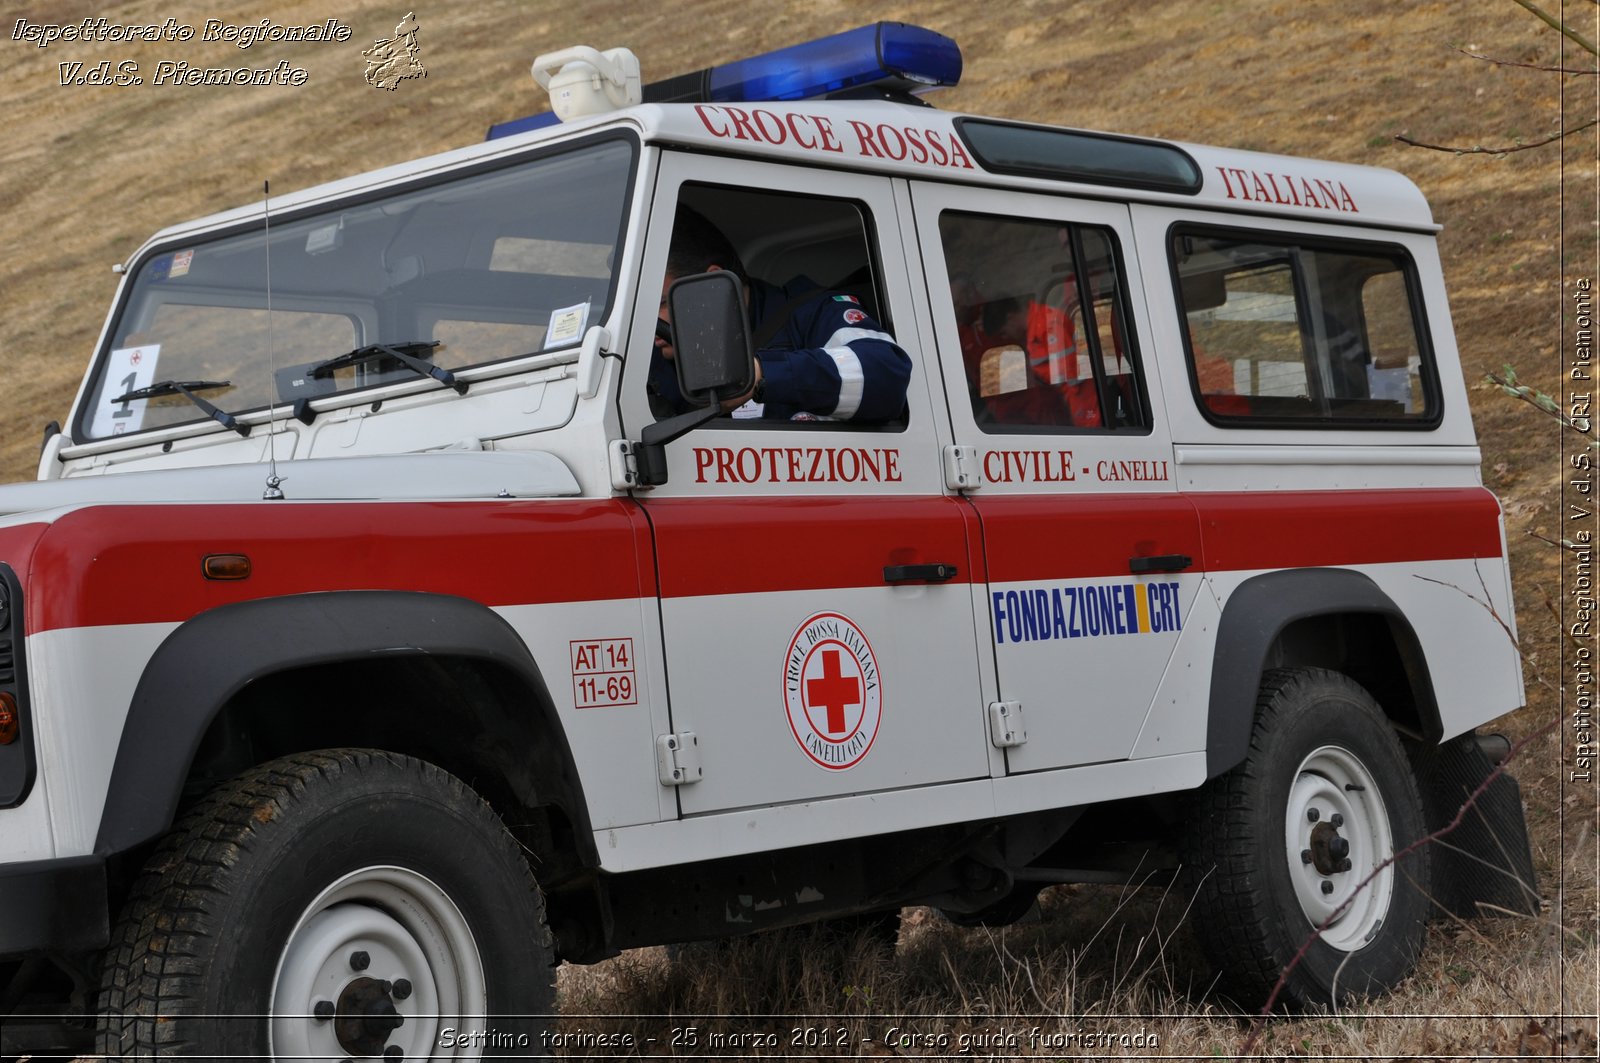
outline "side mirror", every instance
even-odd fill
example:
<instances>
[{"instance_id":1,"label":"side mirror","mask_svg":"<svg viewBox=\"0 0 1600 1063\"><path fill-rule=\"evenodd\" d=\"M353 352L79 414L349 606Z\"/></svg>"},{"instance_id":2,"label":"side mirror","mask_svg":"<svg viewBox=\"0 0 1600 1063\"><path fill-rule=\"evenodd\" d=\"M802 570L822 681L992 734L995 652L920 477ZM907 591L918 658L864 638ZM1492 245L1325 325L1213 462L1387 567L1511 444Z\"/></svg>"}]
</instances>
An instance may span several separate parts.
<instances>
[{"instance_id":1,"label":"side mirror","mask_svg":"<svg viewBox=\"0 0 1600 1063\"><path fill-rule=\"evenodd\" d=\"M671 313L675 365L680 394L700 407L643 427L636 456L640 486L652 486L667 483L665 445L722 414L722 401L743 395L753 387L755 368L753 346L745 313L743 285L733 273L720 270L678 279L666 293Z\"/></svg>"},{"instance_id":2,"label":"side mirror","mask_svg":"<svg viewBox=\"0 0 1600 1063\"><path fill-rule=\"evenodd\" d=\"M697 406L715 405L748 392L754 384L754 359L742 284L734 273L720 270L681 278L670 287L667 298L671 313L677 377L681 395Z\"/></svg>"}]
</instances>

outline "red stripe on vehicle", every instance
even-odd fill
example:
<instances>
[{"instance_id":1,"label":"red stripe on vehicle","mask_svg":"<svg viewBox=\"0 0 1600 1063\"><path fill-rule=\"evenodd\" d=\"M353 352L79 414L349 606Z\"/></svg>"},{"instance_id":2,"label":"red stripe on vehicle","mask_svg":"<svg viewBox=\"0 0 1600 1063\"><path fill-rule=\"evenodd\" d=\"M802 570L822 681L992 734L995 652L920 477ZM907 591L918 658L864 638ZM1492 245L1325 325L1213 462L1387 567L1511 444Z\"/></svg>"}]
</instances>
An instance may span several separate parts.
<instances>
[{"instance_id":1,"label":"red stripe on vehicle","mask_svg":"<svg viewBox=\"0 0 1600 1063\"><path fill-rule=\"evenodd\" d=\"M962 500L948 497L881 496L806 498L757 496L744 498L672 499L647 500L642 507L655 528L661 592L665 597L885 586L884 566L944 562L958 566L954 583L985 579L968 550L970 511Z\"/></svg>"},{"instance_id":2,"label":"red stripe on vehicle","mask_svg":"<svg viewBox=\"0 0 1600 1063\"><path fill-rule=\"evenodd\" d=\"M997 584L1052 579L1128 576L1130 557L1180 554L1192 557L1198 570L1201 552L1199 530L1194 506L1183 496L1167 493L1082 496L1072 497L1006 495L973 499L983 526L991 580Z\"/></svg>"},{"instance_id":3,"label":"red stripe on vehicle","mask_svg":"<svg viewBox=\"0 0 1600 1063\"><path fill-rule=\"evenodd\" d=\"M983 521L991 581L999 583L1128 575L1130 558L1180 554L1194 558L1190 571L1260 570L1501 557L1499 504L1485 488L1335 491L1277 491L1140 495L974 497L973 501Z\"/></svg>"},{"instance_id":4,"label":"red stripe on vehicle","mask_svg":"<svg viewBox=\"0 0 1600 1063\"><path fill-rule=\"evenodd\" d=\"M328 590L403 589L465 597L495 606L653 597L660 565L660 593L668 597L884 586L885 565L943 562L957 565L956 582L1003 583L1126 575L1131 557L1182 554L1195 558L1191 571L1280 569L1500 556L1499 507L1484 489L1442 489L1094 496L890 497L656 499L641 507L655 530L654 547L639 506L627 500L425 503L102 506L72 512L47 527L34 552L31 581L50 590L29 600L31 629L178 621L227 602ZM254 567L250 579L229 583L203 579L201 560L211 553L246 553ZM981 523L987 558L968 545L979 541Z\"/></svg>"},{"instance_id":5,"label":"red stripe on vehicle","mask_svg":"<svg viewBox=\"0 0 1600 1063\"><path fill-rule=\"evenodd\" d=\"M407 590L468 598L492 606L623 599L654 596L648 529L633 503L623 500L311 504L307 503L101 506L74 511L54 522L38 543L32 566L32 586L48 590L30 599L30 629L182 621L206 609L237 601L322 591L364 589ZM251 561L250 577L233 583L204 578L202 560L209 554L245 554Z\"/></svg>"},{"instance_id":6,"label":"red stripe on vehicle","mask_svg":"<svg viewBox=\"0 0 1600 1063\"><path fill-rule=\"evenodd\" d=\"M1338 491L1272 491L1187 495L1200 515L1205 567L1210 571L1291 568L1474 558L1501 558L1502 548L1499 504L1486 488Z\"/></svg>"}]
</instances>

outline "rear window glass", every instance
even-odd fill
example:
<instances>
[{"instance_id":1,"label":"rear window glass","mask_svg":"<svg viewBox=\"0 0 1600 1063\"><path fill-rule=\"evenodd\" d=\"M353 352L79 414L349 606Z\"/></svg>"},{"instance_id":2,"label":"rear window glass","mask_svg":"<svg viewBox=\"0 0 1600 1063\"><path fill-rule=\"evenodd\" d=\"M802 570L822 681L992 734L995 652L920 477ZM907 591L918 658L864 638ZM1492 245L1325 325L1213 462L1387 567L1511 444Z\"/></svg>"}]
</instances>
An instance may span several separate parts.
<instances>
[{"instance_id":1,"label":"rear window glass","mask_svg":"<svg viewBox=\"0 0 1600 1063\"><path fill-rule=\"evenodd\" d=\"M1214 422L1243 425L1431 427L1439 422L1440 405L1431 355L1416 307L1420 305L1408 256L1396 247L1277 238L1257 233L1213 232L1175 229L1170 250L1183 315L1191 381L1202 411Z\"/></svg>"}]
</instances>

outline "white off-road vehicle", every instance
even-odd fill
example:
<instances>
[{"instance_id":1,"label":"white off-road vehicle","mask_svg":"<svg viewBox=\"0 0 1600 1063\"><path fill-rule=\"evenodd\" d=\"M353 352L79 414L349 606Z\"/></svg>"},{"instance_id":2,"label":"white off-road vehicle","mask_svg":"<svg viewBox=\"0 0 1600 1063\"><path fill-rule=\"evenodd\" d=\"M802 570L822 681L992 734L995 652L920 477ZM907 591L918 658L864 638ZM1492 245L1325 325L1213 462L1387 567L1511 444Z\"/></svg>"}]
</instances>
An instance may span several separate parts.
<instances>
[{"instance_id":1,"label":"white off-road vehicle","mask_svg":"<svg viewBox=\"0 0 1600 1063\"><path fill-rule=\"evenodd\" d=\"M535 63L562 113L496 127L487 142L168 228L131 255L66 428L45 441L38 482L0 487L0 967L7 1051L60 1044L74 1016L105 1054L438 1059L521 1051L554 1005L553 964L925 903L971 923L1016 919L1045 885L1187 874L1204 939L1234 1000L1259 1004L1286 968L1288 999L1310 1004L1389 988L1412 970L1432 907L1537 906L1519 795L1502 776L1445 848L1411 844L1447 822L1500 754L1473 730L1523 704L1501 510L1484 486L1427 202L1391 171L939 112L912 95L960 75L954 43L918 27L881 24L642 89L630 54L573 48ZM689 212L715 227L737 259L665 287L677 219ZM863 360L864 340L902 369L887 393ZM751 292L800 293L747 319ZM27 1012L68 1013L67 1025L22 1021ZM822 382L802 397L789 366Z\"/></svg>"}]
</instances>

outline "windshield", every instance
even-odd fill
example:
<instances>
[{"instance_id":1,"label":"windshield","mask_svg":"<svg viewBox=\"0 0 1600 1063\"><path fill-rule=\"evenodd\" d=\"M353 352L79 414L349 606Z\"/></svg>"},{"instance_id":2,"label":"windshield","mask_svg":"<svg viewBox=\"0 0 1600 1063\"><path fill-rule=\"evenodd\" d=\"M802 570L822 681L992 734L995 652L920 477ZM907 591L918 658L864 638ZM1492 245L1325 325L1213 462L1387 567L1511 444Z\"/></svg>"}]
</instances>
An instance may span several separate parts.
<instances>
[{"instance_id":1,"label":"windshield","mask_svg":"<svg viewBox=\"0 0 1600 1063\"><path fill-rule=\"evenodd\" d=\"M418 371L393 358L379 356L313 375L314 366L375 343L415 350L430 364L453 370L574 345L608 314L632 168L632 141L614 139L574 151L279 222L270 225L270 261L263 227L165 250L143 261L109 336L76 437L85 441L202 419L208 416L179 393L116 401L132 392L166 381L228 382L205 393L216 406L234 414L268 405L419 378ZM266 279L271 268L270 361Z\"/></svg>"}]
</instances>

